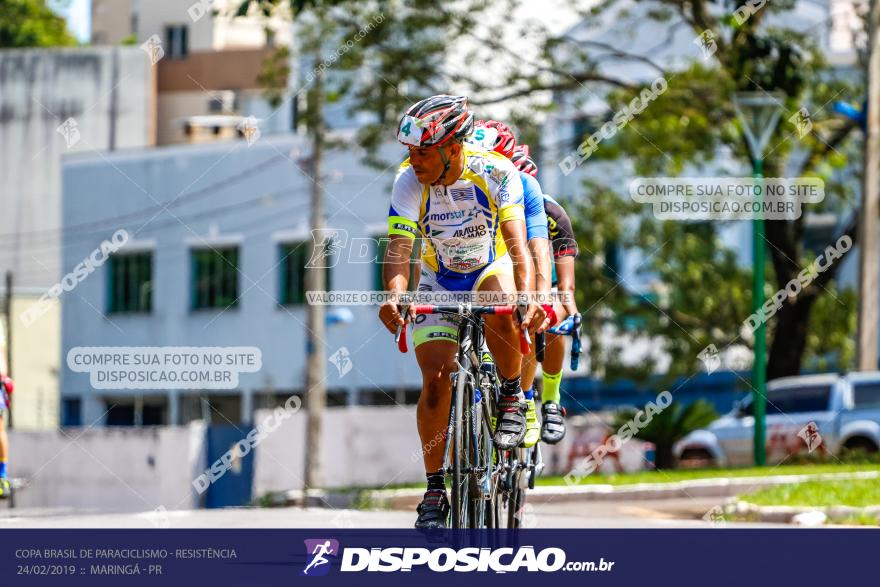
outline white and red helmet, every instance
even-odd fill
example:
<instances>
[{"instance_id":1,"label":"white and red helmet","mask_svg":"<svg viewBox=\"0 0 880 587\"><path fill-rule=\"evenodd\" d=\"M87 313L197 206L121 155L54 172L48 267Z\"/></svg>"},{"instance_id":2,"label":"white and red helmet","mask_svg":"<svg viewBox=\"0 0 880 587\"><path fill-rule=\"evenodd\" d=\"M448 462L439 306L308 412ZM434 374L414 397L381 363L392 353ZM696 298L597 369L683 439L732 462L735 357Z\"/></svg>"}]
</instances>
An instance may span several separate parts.
<instances>
[{"instance_id":1,"label":"white and red helmet","mask_svg":"<svg viewBox=\"0 0 880 587\"><path fill-rule=\"evenodd\" d=\"M516 140L512 130L505 124L501 122L493 120L479 120L475 122L475 130L470 140L474 143L488 150L496 152L510 159L513 155L516 145Z\"/></svg>"},{"instance_id":2,"label":"white and red helmet","mask_svg":"<svg viewBox=\"0 0 880 587\"><path fill-rule=\"evenodd\" d=\"M474 120L473 114L468 108L468 102L466 96L436 95L416 103L409 108L399 122L397 135L398 141L407 146L420 147L440 146L454 139L463 139L473 132Z\"/></svg>"},{"instance_id":3,"label":"white and red helmet","mask_svg":"<svg viewBox=\"0 0 880 587\"><path fill-rule=\"evenodd\" d=\"M528 145L518 145L514 150L511 160L519 171L524 172L534 177L536 177L538 170L536 163L531 159Z\"/></svg>"}]
</instances>

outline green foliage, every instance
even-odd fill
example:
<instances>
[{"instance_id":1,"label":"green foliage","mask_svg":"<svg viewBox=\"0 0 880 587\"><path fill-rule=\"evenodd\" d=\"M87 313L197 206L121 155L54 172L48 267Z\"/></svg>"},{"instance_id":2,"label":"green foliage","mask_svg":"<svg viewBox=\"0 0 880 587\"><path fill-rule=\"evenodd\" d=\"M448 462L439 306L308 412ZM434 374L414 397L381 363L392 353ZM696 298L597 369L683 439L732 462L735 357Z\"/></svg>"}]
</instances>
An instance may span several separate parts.
<instances>
[{"instance_id":1,"label":"green foliage","mask_svg":"<svg viewBox=\"0 0 880 587\"><path fill-rule=\"evenodd\" d=\"M854 368L856 347L854 335L857 327L857 309L858 301L856 293L850 289L841 291L832 283L823 296L817 298L811 321L811 327L807 337L807 357L805 361L805 369L816 372L824 372Z\"/></svg>"},{"instance_id":2,"label":"green foliage","mask_svg":"<svg viewBox=\"0 0 880 587\"><path fill-rule=\"evenodd\" d=\"M469 0L453 5L427 0L306 1L282 0L244 0L238 5L235 15L281 16L294 19L301 76L299 92L305 94L303 114L312 126L316 105L346 99L354 111L374 114L378 121L361 128L359 140L366 149L368 161L386 167L388 163L370 159L375 147L391 137L399 115L407 106L428 95L450 91L450 85L458 70L446 63L450 40L459 38L477 25L490 5L482 0ZM263 78L279 95L285 90L277 62L263 69Z\"/></svg>"},{"instance_id":3,"label":"green foliage","mask_svg":"<svg viewBox=\"0 0 880 587\"><path fill-rule=\"evenodd\" d=\"M734 125L735 116L730 98L735 85L716 68L710 68L701 63L694 63L689 68L668 75L668 89L630 122L606 150L604 143L594 156L599 160L627 158L633 162L635 174L643 176L662 175L682 175L686 166L697 167L711 163L716 159L717 149L724 145L738 147L739 135ZM608 98L612 114L631 102L640 92L622 89L611 92Z\"/></svg>"},{"instance_id":4,"label":"green foliage","mask_svg":"<svg viewBox=\"0 0 880 587\"><path fill-rule=\"evenodd\" d=\"M748 175L751 162L730 97L737 90L782 92L785 111L768 145L765 176L817 176L826 182L826 201L809 211L842 213L854 200L852 126L829 112L833 100L857 100L863 93L858 82L833 77L811 36L778 26L767 26L767 16L793 8L794 0L768 3L740 25L732 17L739 4L720 0L694 3L689 0L637 0L637 7L622 12L617 0L572 2L587 29L602 30L611 20L618 29L650 17L667 30L690 30L695 38L708 30L717 42L717 51L705 61L695 44L693 58L666 71L648 56L629 53L625 36L603 43L588 35L557 34L532 21L513 33L532 40L534 51L520 52L510 46L511 23L503 18L519 0L468 0L458 3L439 3L432 0L244 0L236 7L239 15L285 16L296 21L305 120L313 128L321 104L345 99L353 110L375 114L377 122L362 128L359 137L371 162L387 167L387 163L371 159L377 145L388 139L402 109L430 93L467 93L480 116L489 115L494 104L505 104L523 142L529 142L540 159L540 119L563 95L578 107L604 98L609 110L597 120L600 126L645 89L615 75L618 63L646 65L667 81L667 89L593 154L591 162L621 167L631 176ZM592 374L609 380L621 376L644 382L657 370L656 357L670 358L667 381L694 373L701 368L697 355L706 346L752 345L752 339L741 337L740 325L751 312L751 273L718 238L723 222L658 222L645 206L630 201L626 185L610 185L599 172L583 185L582 195L567 203L583 253L578 262L578 303L585 316ZM770 354L770 371L793 375L803 366L820 369L848 366L852 359L853 293L839 291L830 271L824 283L812 285L786 304L804 304L801 315L813 326L769 324L768 336L787 341L805 340L802 354L781 358ZM768 224L767 295L777 291L816 257L803 244L806 214L798 220ZM628 283L611 262L615 245L639 252L644 261L637 271L642 286ZM279 101L286 88L287 72L280 55L268 61L262 79ZM650 341L658 351L633 366L620 359L633 340ZM811 113L812 131L801 138L791 117L803 106ZM461 54L467 64L491 63L491 71L459 66Z\"/></svg>"},{"instance_id":5,"label":"green foliage","mask_svg":"<svg viewBox=\"0 0 880 587\"><path fill-rule=\"evenodd\" d=\"M730 99L736 90L782 92L785 110L767 148L766 177L815 176L826 182L826 199L797 220L775 223L768 232L767 295L772 295L815 258L815 253L804 249L805 218L811 212L843 212L856 198L853 173L840 173L857 162L858 152L848 140L853 128L829 111L833 100L863 95L858 82L834 77L810 37L787 29L762 26L766 15L792 6L791 2L769 3L740 26L731 16L736 6L721 2L692 3L686 0L640 0L665 27L688 25L696 37L707 29L718 42L717 50L708 62L695 55L691 63L658 74L667 79L668 89L609 140L603 141L590 160L621 166L632 176L732 176L749 174L751 161ZM645 260L639 271L651 281L647 293L626 296L629 285L597 280L595 264L604 261L599 243L584 248L589 256L578 264L578 272L592 281L578 302L614 325L617 331L650 340L672 360L666 381L698 371L696 356L708 343L722 349L732 344L751 346L754 340L740 338L740 324L751 312L751 270L740 265L716 236L725 223L659 222L645 209L626 206L626 186L608 185L593 177L583 185L584 199L614 202L611 191L621 195L607 210L629 215L629 237L613 241L639 251ZM789 323L781 330L774 318L769 325L769 335L796 345L798 337L806 336L803 355L770 358L769 372L796 374L802 366L820 370L849 367L852 363L855 316L854 293L838 291L833 279L806 287L802 295L784 303L805 305L809 328ZM548 59L542 70L566 72L576 79L592 75L610 89L603 94L609 109L594 126L599 127L641 94L643 88L602 78L598 59L588 41L577 54L574 44L556 40L547 44L566 46L567 52L547 51ZM592 372L607 377L619 373L645 381L651 362L625 367L616 362L622 343L599 334L591 338ZM625 222L613 215L597 215L594 202L576 208L575 228L585 239L611 238ZM813 130L801 137L792 118L802 106L809 111ZM606 0L594 8L597 16L615 9L615 0ZM578 95L579 90L561 77L545 85L556 85ZM645 62L617 47L619 58ZM731 17L715 18L726 11Z\"/></svg>"},{"instance_id":6,"label":"green foliage","mask_svg":"<svg viewBox=\"0 0 880 587\"><path fill-rule=\"evenodd\" d=\"M875 479L848 479L842 480L807 481L802 483L775 486L762 489L739 497L744 501L759 505L776 505L814 507L827 507L840 506L863 507L880 505L880 483ZM880 523L874 513L874 525Z\"/></svg>"},{"instance_id":7,"label":"green foliage","mask_svg":"<svg viewBox=\"0 0 880 587\"><path fill-rule=\"evenodd\" d=\"M0 0L0 48L68 46L75 45L76 41L67 29L65 20L54 13L48 8L43 0Z\"/></svg>"},{"instance_id":8,"label":"green foliage","mask_svg":"<svg viewBox=\"0 0 880 587\"><path fill-rule=\"evenodd\" d=\"M579 484L609 484L619 486L645 483L660 484L702 479L724 479L789 475L819 475L861 472L877 472L880 468L875 464L842 464L834 460L824 463L792 464L792 458L777 466L713 469L683 469L664 471L643 470L629 473L590 475L580 478ZM551 486L568 484L569 480L562 476L555 477L541 476L535 481L539 485Z\"/></svg>"},{"instance_id":9,"label":"green foliage","mask_svg":"<svg viewBox=\"0 0 880 587\"><path fill-rule=\"evenodd\" d=\"M266 88L264 94L271 107L276 109L280 107L283 102L284 96L284 90L286 89L290 72L289 57L290 59L290 50L286 47L279 47L270 55L264 59L257 80L261 87Z\"/></svg>"},{"instance_id":10,"label":"green foliage","mask_svg":"<svg viewBox=\"0 0 880 587\"><path fill-rule=\"evenodd\" d=\"M684 407L679 401L674 401L663 410L655 414L647 425L636 432L634 436L641 440L654 443L656 450L656 468L661 469L671 468L674 464L672 448L674 444L691 432L706 427L719 417L711 403L704 400L698 400ZM614 429L618 430L623 425L632 420L637 412L631 411L626 411L618 414L615 420Z\"/></svg>"}]
</instances>

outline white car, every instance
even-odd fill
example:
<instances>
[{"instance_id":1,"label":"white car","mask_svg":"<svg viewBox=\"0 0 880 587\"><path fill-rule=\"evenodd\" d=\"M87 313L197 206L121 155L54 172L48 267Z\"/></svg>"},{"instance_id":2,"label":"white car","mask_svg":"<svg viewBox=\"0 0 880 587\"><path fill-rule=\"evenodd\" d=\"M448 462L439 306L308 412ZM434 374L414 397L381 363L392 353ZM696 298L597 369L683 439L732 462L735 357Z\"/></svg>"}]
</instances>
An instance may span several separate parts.
<instances>
[{"instance_id":1,"label":"white car","mask_svg":"<svg viewBox=\"0 0 880 587\"><path fill-rule=\"evenodd\" d=\"M767 464L776 464L797 453L836 454L843 448L876 452L880 447L880 372L857 372L845 375L827 374L782 378L768 382L766 410ZM731 412L723 416L704 429L694 431L676 444L674 452L682 464L733 467L753 464L754 418L752 414L752 394L736 404Z\"/></svg>"}]
</instances>

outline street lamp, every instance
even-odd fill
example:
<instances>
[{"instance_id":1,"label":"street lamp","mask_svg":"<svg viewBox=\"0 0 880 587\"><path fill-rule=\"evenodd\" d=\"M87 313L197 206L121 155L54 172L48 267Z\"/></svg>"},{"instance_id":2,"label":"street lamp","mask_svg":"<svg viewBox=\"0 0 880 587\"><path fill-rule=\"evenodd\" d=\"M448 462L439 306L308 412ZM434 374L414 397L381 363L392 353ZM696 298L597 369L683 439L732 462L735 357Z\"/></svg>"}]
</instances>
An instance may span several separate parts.
<instances>
[{"instance_id":1,"label":"street lamp","mask_svg":"<svg viewBox=\"0 0 880 587\"><path fill-rule=\"evenodd\" d=\"M753 175L758 186L762 185L764 157L764 151L777 125L782 112L784 95L780 93L754 92L737 92L733 99L734 108L741 123L753 164ZM764 322L762 320L755 331L754 354L752 374L752 383L754 391L753 411L754 421L754 458L756 466L764 466L766 461L766 334ZM753 220L753 257L752 304L753 312L758 313L764 303L765 234L763 218L758 217ZM761 189L758 198L763 198Z\"/></svg>"}]
</instances>

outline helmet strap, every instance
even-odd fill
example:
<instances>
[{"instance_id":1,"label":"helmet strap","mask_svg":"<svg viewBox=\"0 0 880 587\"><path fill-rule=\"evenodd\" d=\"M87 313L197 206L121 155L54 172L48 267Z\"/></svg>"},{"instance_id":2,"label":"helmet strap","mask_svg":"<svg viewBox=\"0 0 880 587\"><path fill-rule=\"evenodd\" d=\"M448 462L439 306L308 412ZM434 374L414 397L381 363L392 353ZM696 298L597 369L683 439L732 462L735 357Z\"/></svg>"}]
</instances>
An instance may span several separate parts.
<instances>
[{"instance_id":1,"label":"helmet strap","mask_svg":"<svg viewBox=\"0 0 880 587\"><path fill-rule=\"evenodd\" d=\"M438 149L439 154L444 165L444 169L434 184L439 184L445 179L451 168L452 164L452 160L445 155L442 145Z\"/></svg>"},{"instance_id":2,"label":"helmet strap","mask_svg":"<svg viewBox=\"0 0 880 587\"><path fill-rule=\"evenodd\" d=\"M451 159L447 158L442 148L443 147L438 147L438 152L444 165L444 170L437 179L437 183L441 183L444 179L446 175L449 171L451 166Z\"/></svg>"}]
</instances>

